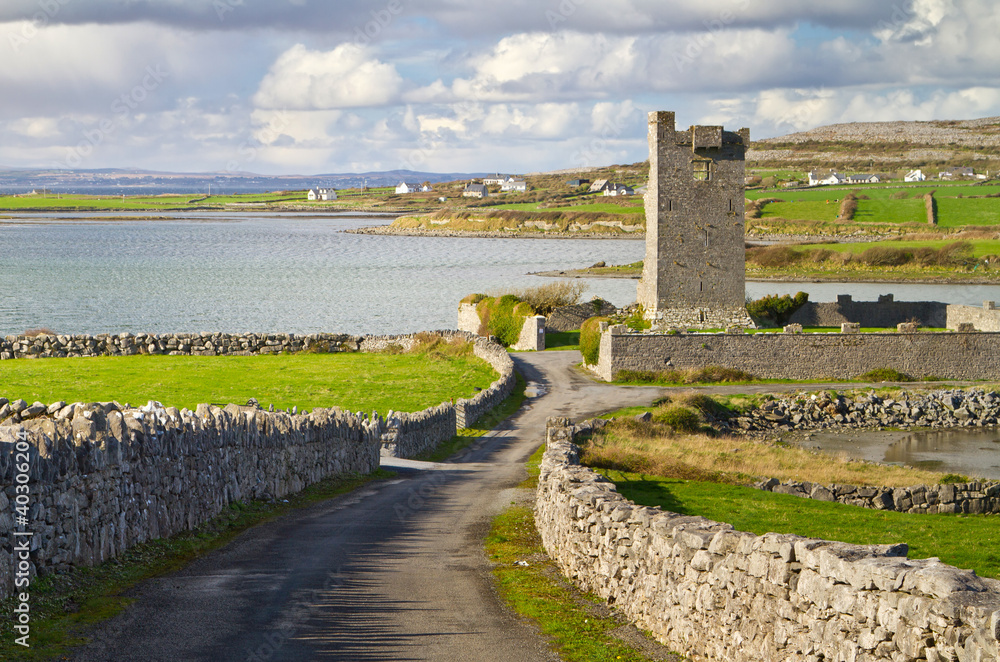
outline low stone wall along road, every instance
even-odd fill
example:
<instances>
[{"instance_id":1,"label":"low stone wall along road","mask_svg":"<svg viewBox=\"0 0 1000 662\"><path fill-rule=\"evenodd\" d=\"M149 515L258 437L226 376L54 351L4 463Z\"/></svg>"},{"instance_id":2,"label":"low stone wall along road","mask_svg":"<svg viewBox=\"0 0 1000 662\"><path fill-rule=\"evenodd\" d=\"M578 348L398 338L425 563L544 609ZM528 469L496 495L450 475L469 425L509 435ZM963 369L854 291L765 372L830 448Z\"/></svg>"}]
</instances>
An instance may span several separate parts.
<instances>
[{"instance_id":1,"label":"low stone wall along road","mask_svg":"<svg viewBox=\"0 0 1000 662\"><path fill-rule=\"evenodd\" d=\"M180 572L144 583L129 594L136 602L92 634L94 641L71 658L78 662L143 661L230 662L341 660L356 662L401 660L522 661L557 660L544 638L507 611L496 597L482 543L492 518L511 503L512 488L524 478L524 461L544 440L546 418L553 416L579 418L628 405L650 403L662 393L657 388L627 388L596 384L578 375L571 366L580 359L576 351L513 355L519 370L540 387L517 415L451 463L433 464L383 457L383 466L398 471L397 477L249 530L228 546L192 563Z\"/></svg>"}]
</instances>

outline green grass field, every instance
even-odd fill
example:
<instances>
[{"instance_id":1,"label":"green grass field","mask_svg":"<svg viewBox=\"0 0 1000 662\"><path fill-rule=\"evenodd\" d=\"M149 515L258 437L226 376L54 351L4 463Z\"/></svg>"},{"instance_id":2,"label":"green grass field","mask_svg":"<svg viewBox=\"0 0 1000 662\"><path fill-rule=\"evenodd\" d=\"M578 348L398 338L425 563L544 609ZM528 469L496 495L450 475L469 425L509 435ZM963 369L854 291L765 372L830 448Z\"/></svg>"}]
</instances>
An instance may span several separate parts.
<instances>
[{"instance_id":1,"label":"green grass field","mask_svg":"<svg viewBox=\"0 0 1000 662\"><path fill-rule=\"evenodd\" d=\"M616 471L605 471L623 496L643 505L658 506L675 513L700 516L731 524L737 529L761 535L768 532L784 533L857 544L886 544L907 543L910 547L910 558L939 557L943 562L960 568L973 569L981 576L1000 578L1000 531L994 516L918 515L880 511L765 492L748 487L660 478Z\"/></svg>"},{"instance_id":2,"label":"green grass field","mask_svg":"<svg viewBox=\"0 0 1000 662\"><path fill-rule=\"evenodd\" d=\"M991 226L1000 225L1000 198L939 198L937 199L938 211L938 226L943 227L958 227L971 225L978 226Z\"/></svg>"},{"instance_id":3,"label":"green grass field","mask_svg":"<svg viewBox=\"0 0 1000 662\"><path fill-rule=\"evenodd\" d=\"M832 200L829 202L823 201L777 202L766 205L763 210L762 218L780 218L790 220L809 220L836 221L839 214L840 204Z\"/></svg>"},{"instance_id":4,"label":"green grass field","mask_svg":"<svg viewBox=\"0 0 1000 662\"><path fill-rule=\"evenodd\" d=\"M274 204L284 202L306 202L306 192L301 192L212 196L196 193L180 195L144 196L126 196L123 201L121 196L56 195L8 196L0 196L0 209L13 211L34 209L99 210L113 211L144 210L179 210L235 204Z\"/></svg>"},{"instance_id":5,"label":"green grass field","mask_svg":"<svg viewBox=\"0 0 1000 662\"><path fill-rule=\"evenodd\" d=\"M918 241L896 240L890 240L875 242L845 243L815 244L809 244L805 247L811 249L825 249L842 252L858 254L877 246L905 249L925 247L939 249L948 244L955 243L955 239L925 240ZM975 239L969 241L973 248L973 254L977 257L1000 254L1000 240L988 239Z\"/></svg>"},{"instance_id":6,"label":"green grass field","mask_svg":"<svg viewBox=\"0 0 1000 662\"><path fill-rule=\"evenodd\" d=\"M929 186L924 183L892 188L841 187L816 187L805 190L784 191L780 190L747 191L747 199L775 198L781 201L764 206L761 221L782 219L792 222L828 223L837 220L841 202L846 195L853 192L859 196L858 208L853 221L863 224L928 224L923 196L934 190L938 208L938 226L942 228L1000 225L1000 198L988 198L983 196L1000 194L1000 185L973 186L966 184L943 184Z\"/></svg>"},{"instance_id":7,"label":"green grass field","mask_svg":"<svg viewBox=\"0 0 1000 662\"><path fill-rule=\"evenodd\" d=\"M0 362L0 394L10 399L22 398L30 403L117 401L140 406L153 399L170 406L194 408L200 403L243 404L252 396L265 408L271 404L280 409L336 406L353 411L418 411L453 398L472 397L475 388L487 388L497 376L488 364L473 357L438 359L418 354L348 354L344 353L240 357L185 357L151 356L17 360Z\"/></svg>"},{"instance_id":8,"label":"green grass field","mask_svg":"<svg viewBox=\"0 0 1000 662\"><path fill-rule=\"evenodd\" d=\"M905 223L927 223L926 207L923 198L908 199L899 200L881 199L859 200L857 210L854 217L855 222Z\"/></svg>"},{"instance_id":9,"label":"green grass field","mask_svg":"<svg viewBox=\"0 0 1000 662\"><path fill-rule=\"evenodd\" d=\"M1000 184L976 185L943 182L930 184L924 183L893 183L890 188L879 186L822 186L791 190L772 189L747 191L746 198L753 200L764 198L776 198L790 202L809 201L841 200L847 194L853 192L859 196L864 195L874 200L890 199L903 193L909 198L920 198L927 193L936 191L936 197L983 196L1000 193Z\"/></svg>"},{"instance_id":10,"label":"green grass field","mask_svg":"<svg viewBox=\"0 0 1000 662\"><path fill-rule=\"evenodd\" d=\"M644 214L645 210L640 197L637 203L631 206L626 206L610 203L602 203L598 202L582 205L541 207L539 203L514 203L492 206L491 209L503 209L521 211L561 211L584 212L592 212L618 214Z\"/></svg>"}]
</instances>

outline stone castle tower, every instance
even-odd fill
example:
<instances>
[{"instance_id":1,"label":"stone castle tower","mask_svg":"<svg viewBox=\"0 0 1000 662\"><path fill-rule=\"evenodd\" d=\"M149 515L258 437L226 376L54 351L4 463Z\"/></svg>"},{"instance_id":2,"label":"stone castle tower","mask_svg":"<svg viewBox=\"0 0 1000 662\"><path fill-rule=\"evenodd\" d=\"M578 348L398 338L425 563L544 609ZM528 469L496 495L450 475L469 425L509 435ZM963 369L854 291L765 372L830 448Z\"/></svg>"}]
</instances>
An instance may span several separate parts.
<instances>
[{"instance_id":1,"label":"stone castle tower","mask_svg":"<svg viewBox=\"0 0 1000 662\"><path fill-rule=\"evenodd\" d=\"M749 128L735 133L726 131L720 126L694 126L685 132L676 132L674 112L651 112L649 118L650 176L645 200L646 216L646 250L643 274L638 286L638 300L655 329L673 327L702 328L753 327L745 308L745 245L744 241L745 151L749 145Z\"/></svg>"}]
</instances>

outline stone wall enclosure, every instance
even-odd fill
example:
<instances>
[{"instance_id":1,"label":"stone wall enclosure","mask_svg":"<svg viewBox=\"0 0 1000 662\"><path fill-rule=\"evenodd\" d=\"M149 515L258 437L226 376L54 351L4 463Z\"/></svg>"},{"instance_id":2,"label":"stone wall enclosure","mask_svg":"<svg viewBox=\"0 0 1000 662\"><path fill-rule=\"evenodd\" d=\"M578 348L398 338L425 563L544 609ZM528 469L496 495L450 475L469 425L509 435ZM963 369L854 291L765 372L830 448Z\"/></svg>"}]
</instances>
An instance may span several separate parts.
<instances>
[{"instance_id":1,"label":"stone wall enclosure","mask_svg":"<svg viewBox=\"0 0 1000 662\"><path fill-rule=\"evenodd\" d=\"M199 406L195 412L153 403L141 408L126 408L116 403L32 405L0 399L0 456L0 549L6 550L0 565L0 600L12 589L13 511L17 452L28 453L32 574L45 574L104 562L136 544L194 528L220 514L231 503L245 499L280 498L331 476L370 473L379 467L379 453L416 456L449 439L503 401L515 387L514 365L504 348L488 340L452 330L436 334L470 340L475 355L489 363L500 374L494 384L473 396L418 412L368 416L335 409L314 409L311 413L267 412L256 406ZM165 352L266 353L280 351L379 351L393 345L408 349L415 341L415 336L215 336L97 336L8 338L5 351L16 356L56 356Z\"/></svg>"},{"instance_id":2,"label":"stone wall enclosure","mask_svg":"<svg viewBox=\"0 0 1000 662\"><path fill-rule=\"evenodd\" d=\"M733 530L730 525L639 506L623 498L605 478L579 465L578 448L572 444L574 431L566 419L551 419L537 493L536 522L546 549L565 575L581 587L599 595L662 642L692 657L726 662L799 661L888 662L958 660L965 662L997 660L1000 635L1000 582L942 564L935 559L907 560L907 546L861 546L770 533L760 536Z\"/></svg>"}]
</instances>

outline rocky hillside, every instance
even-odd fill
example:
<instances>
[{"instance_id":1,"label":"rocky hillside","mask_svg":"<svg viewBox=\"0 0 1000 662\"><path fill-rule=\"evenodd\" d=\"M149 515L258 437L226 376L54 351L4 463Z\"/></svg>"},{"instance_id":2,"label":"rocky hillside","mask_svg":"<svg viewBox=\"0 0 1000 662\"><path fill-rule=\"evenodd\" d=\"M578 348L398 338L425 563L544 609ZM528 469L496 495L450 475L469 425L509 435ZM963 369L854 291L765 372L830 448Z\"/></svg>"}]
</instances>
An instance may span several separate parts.
<instances>
[{"instance_id":1,"label":"rocky hillside","mask_svg":"<svg viewBox=\"0 0 1000 662\"><path fill-rule=\"evenodd\" d=\"M798 167L809 169L816 167L891 171L921 167L928 168L955 166L973 166L977 171L996 170L1000 165L1000 116L964 121L892 122L873 122L838 124L784 136L756 141L746 157L752 167Z\"/></svg>"}]
</instances>

